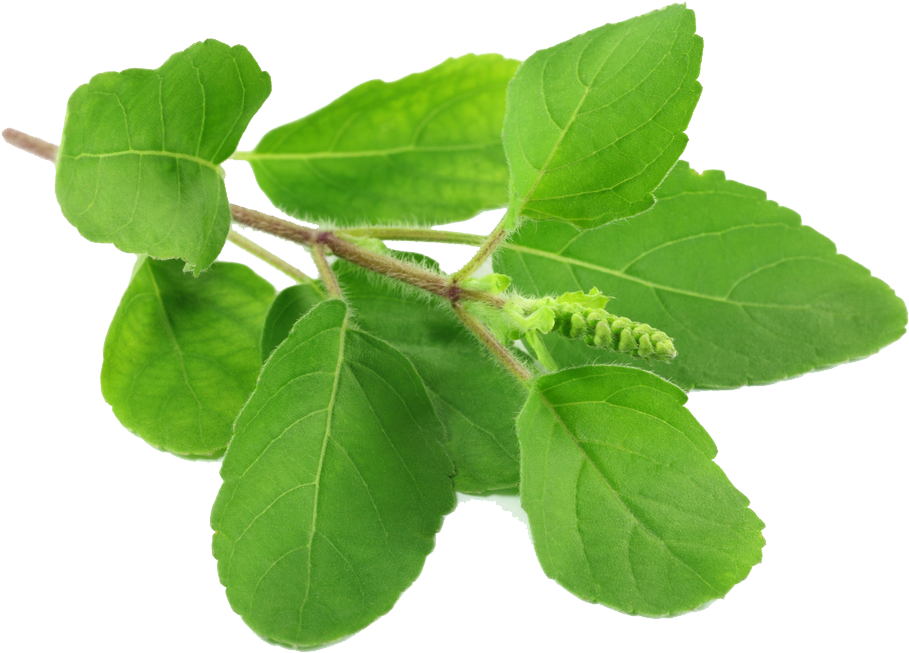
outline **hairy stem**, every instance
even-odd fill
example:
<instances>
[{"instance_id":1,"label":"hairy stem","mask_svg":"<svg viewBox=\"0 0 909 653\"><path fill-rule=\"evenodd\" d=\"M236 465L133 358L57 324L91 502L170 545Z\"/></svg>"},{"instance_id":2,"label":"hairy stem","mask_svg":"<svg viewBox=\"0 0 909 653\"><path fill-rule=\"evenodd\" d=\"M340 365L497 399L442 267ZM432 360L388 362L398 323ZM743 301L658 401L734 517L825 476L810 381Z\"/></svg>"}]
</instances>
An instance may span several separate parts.
<instances>
[{"instance_id":1,"label":"hairy stem","mask_svg":"<svg viewBox=\"0 0 909 653\"><path fill-rule=\"evenodd\" d=\"M500 309L505 306L505 300L497 294L460 287L459 281L470 276L495 250L513 227L513 221L508 213L488 238L480 242L478 237L465 234L419 229L372 228L363 230L352 229L336 232L309 228L256 211L231 204L230 211L234 222L310 247L328 295L341 298L340 288L325 256L327 252L370 270L412 285L449 300L458 317L515 377L526 383L534 376L495 336L483 322L464 310L461 301L475 301ZM380 237L394 239L460 243L481 246L475 257L461 270L450 278L358 245L344 237L365 236ZM13 129L5 129L1 135L9 144L39 157L56 163L58 146ZM273 265L298 281L314 283L308 276L236 232L231 232L228 237L235 244Z\"/></svg>"},{"instance_id":2,"label":"hairy stem","mask_svg":"<svg viewBox=\"0 0 909 653\"><path fill-rule=\"evenodd\" d=\"M282 272L299 283L311 284L317 292L324 297L325 293L313 279L299 269L232 229L228 234L227 239L237 246Z\"/></svg>"},{"instance_id":3,"label":"hairy stem","mask_svg":"<svg viewBox=\"0 0 909 653\"><path fill-rule=\"evenodd\" d=\"M494 252L504 240L513 228L514 221L510 209L495 228L480 245L478 250L470 261L452 276L454 282L460 282L470 277Z\"/></svg>"},{"instance_id":4,"label":"hairy stem","mask_svg":"<svg viewBox=\"0 0 909 653\"><path fill-rule=\"evenodd\" d=\"M286 240L307 246L313 246L318 240L319 231L315 229L294 223L251 209L231 204L229 206L233 220L240 224L262 232L271 234Z\"/></svg>"},{"instance_id":5,"label":"hairy stem","mask_svg":"<svg viewBox=\"0 0 909 653\"><path fill-rule=\"evenodd\" d=\"M231 205L231 213L235 222L311 247L322 244L334 255L377 273L393 278L452 301L461 299L481 302L497 307L504 307L504 299L496 294L462 288L455 284L447 277L427 270L421 267L371 250L344 239L334 232L319 230L307 227L235 205Z\"/></svg>"},{"instance_id":6,"label":"hairy stem","mask_svg":"<svg viewBox=\"0 0 909 653\"><path fill-rule=\"evenodd\" d=\"M343 298L340 286L335 275L331 268L326 256L326 249L324 244L317 244L311 248L312 257L320 274L320 278L330 297L339 299Z\"/></svg>"},{"instance_id":7,"label":"hairy stem","mask_svg":"<svg viewBox=\"0 0 909 653\"><path fill-rule=\"evenodd\" d=\"M462 305L453 302L452 306L456 314L465 326L476 335L479 340L491 351L516 378L525 383L529 382L533 377L533 373L518 360L495 336L486 326L483 322L466 311Z\"/></svg>"},{"instance_id":8,"label":"hairy stem","mask_svg":"<svg viewBox=\"0 0 909 653\"><path fill-rule=\"evenodd\" d=\"M348 228L338 229L333 232L342 237L364 237L388 240L423 242L432 242L478 246L484 243L485 237L477 235L451 231L438 230L426 228L386 227L365 227L363 228Z\"/></svg>"}]
</instances>

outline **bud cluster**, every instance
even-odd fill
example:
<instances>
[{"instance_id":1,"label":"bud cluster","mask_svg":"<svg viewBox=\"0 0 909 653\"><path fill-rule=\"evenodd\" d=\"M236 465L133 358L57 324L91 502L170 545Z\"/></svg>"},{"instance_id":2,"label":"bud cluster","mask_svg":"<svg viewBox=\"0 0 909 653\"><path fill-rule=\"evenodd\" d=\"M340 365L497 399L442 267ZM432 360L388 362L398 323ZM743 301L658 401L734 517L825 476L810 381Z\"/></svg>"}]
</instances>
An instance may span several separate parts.
<instances>
[{"instance_id":1,"label":"bud cluster","mask_svg":"<svg viewBox=\"0 0 909 653\"><path fill-rule=\"evenodd\" d=\"M551 306L554 311L555 324L553 330L570 339L582 339L589 346L620 352L643 358L655 358L667 363L677 355L671 337L651 326L609 313L601 308L593 308L571 303L566 304L555 301Z\"/></svg>"},{"instance_id":2,"label":"bud cluster","mask_svg":"<svg viewBox=\"0 0 909 653\"><path fill-rule=\"evenodd\" d=\"M556 298L550 296L539 298L509 295L501 311L472 301L469 309L480 317L501 341L508 344L522 338L536 352L538 360L547 368L554 369L558 367L540 336L552 332L571 339L583 340L587 346L614 351L644 359L654 359L669 363L678 354L669 335L651 326L609 313L604 309L610 298L593 287L589 293L578 291L566 293ZM469 288L499 294L508 287L510 279L502 275L491 274L471 281Z\"/></svg>"}]
</instances>

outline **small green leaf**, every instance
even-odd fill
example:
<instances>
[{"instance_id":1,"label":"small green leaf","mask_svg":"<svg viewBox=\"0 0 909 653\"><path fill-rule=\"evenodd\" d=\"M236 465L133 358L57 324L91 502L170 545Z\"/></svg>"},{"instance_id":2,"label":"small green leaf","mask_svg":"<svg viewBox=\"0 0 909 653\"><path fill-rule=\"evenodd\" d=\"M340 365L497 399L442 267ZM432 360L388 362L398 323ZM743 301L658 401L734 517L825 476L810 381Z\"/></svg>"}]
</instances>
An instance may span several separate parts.
<instances>
[{"instance_id":1,"label":"small green leaf","mask_svg":"<svg viewBox=\"0 0 909 653\"><path fill-rule=\"evenodd\" d=\"M351 326L351 315L342 300L327 300L314 307L296 326L265 364L256 389L237 419L234 437L220 472L224 481L212 512L213 549L230 604L261 637L287 646L300 647L324 644L358 631L388 611L419 574L444 517L454 507L455 499L450 476L455 472L441 441L443 431L419 377L405 357L386 343Z\"/></svg>"},{"instance_id":2,"label":"small green leaf","mask_svg":"<svg viewBox=\"0 0 909 653\"><path fill-rule=\"evenodd\" d=\"M510 285L511 281L509 277L499 274L488 274L481 277L473 277L463 280L461 286L468 289L496 294L504 292Z\"/></svg>"},{"instance_id":3,"label":"small green leaf","mask_svg":"<svg viewBox=\"0 0 909 653\"><path fill-rule=\"evenodd\" d=\"M652 194L684 150L688 140L684 133L702 91L698 81L703 42L695 33L695 14L681 5L672 6L616 24L609 24L532 55L519 69L508 91L503 137L511 173L510 214L535 219L559 218L585 229L645 211L655 203Z\"/></svg>"},{"instance_id":4,"label":"small green leaf","mask_svg":"<svg viewBox=\"0 0 909 653\"><path fill-rule=\"evenodd\" d=\"M450 436L445 444L456 466L455 489L467 493L481 493L517 487L519 478L518 448L513 419L527 395L522 386L496 363L445 307L427 304L401 286L383 281L346 262L338 261L334 267L346 299L353 306L358 326L393 345L409 359L421 376L438 415ZM291 320L290 310L301 316L315 304L310 300L287 304L289 311L280 324L285 325ZM438 271L438 264L429 258L416 254L407 254L408 259ZM276 342L288 333L278 329L277 320L271 338Z\"/></svg>"},{"instance_id":5,"label":"small green leaf","mask_svg":"<svg viewBox=\"0 0 909 653\"><path fill-rule=\"evenodd\" d=\"M612 297L603 295L597 288L592 288L590 292L576 291L564 293L555 300L560 304L568 304L566 305L576 304L585 308L594 309L603 309Z\"/></svg>"},{"instance_id":6,"label":"small green leaf","mask_svg":"<svg viewBox=\"0 0 909 653\"><path fill-rule=\"evenodd\" d=\"M526 225L500 255L495 268L512 277L518 291L540 295L595 286L614 296L609 310L650 324L672 336L679 355L670 363L634 361L687 388L725 388L769 383L870 355L905 333L907 307L884 282L871 276L868 270L837 252L833 242L801 223L798 214L771 201L760 190L727 180L721 171L694 172L682 161L657 191L658 204L645 215L581 233L569 225L553 222ZM566 367L591 361L624 362L625 358L547 335L546 342L554 359Z\"/></svg>"},{"instance_id":7,"label":"small green leaf","mask_svg":"<svg viewBox=\"0 0 909 653\"><path fill-rule=\"evenodd\" d=\"M506 88L519 62L491 54L450 59L429 70L389 83L378 80L363 83L316 113L268 132L253 152L236 156L250 161L260 187L278 208L297 217L343 225L402 223L433 225L467 219L486 209L505 206L508 171L501 140Z\"/></svg>"},{"instance_id":8,"label":"small green leaf","mask_svg":"<svg viewBox=\"0 0 909 653\"><path fill-rule=\"evenodd\" d=\"M270 93L272 83L243 45L231 47L209 39L172 56L157 70L135 69L98 74L70 96L57 165L56 194L65 217L90 241L112 243L123 251L149 254L161 259L182 258L197 274L212 264L224 245L231 219L220 163L230 156L248 124Z\"/></svg>"},{"instance_id":9,"label":"small green leaf","mask_svg":"<svg viewBox=\"0 0 909 653\"><path fill-rule=\"evenodd\" d=\"M233 421L252 390L260 368L259 345L263 321L275 289L243 264L218 263L197 279L184 273L180 261L160 261L142 256L111 323L104 346L101 386L103 396L121 423L156 448L182 455L209 456L221 454L231 438Z\"/></svg>"},{"instance_id":10,"label":"small green leaf","mask_svg":"<svg viewBox=\"0 0 909 653\"><path fill-rule=\"evenodd\" d=\"M261 355L263 364L270 355L287 336L298 319L304 315L314 306L328 297L320 283L316 282L311 284L300 284L287 287L276 296L266 316L261 338Z\"/></svg>"},{"instance_id":11,"label":"small green leaf","mask_svg":"<svg viewBox=\"0 0 909 653\"><path fill-rule=\"evenodd\" d=\"M637 369L612 366L587 366L540 377L517 421L521 454L521 502L529 517L534 546L545 573L577 596L633 615L668 616L690 611L711 600L721 598L761 560L763 522L748 508L748 499L735 489L715 462L716 448L710 437L683 405L687 398L681 390L653 374Z\"/></svg>"}]
</instances>

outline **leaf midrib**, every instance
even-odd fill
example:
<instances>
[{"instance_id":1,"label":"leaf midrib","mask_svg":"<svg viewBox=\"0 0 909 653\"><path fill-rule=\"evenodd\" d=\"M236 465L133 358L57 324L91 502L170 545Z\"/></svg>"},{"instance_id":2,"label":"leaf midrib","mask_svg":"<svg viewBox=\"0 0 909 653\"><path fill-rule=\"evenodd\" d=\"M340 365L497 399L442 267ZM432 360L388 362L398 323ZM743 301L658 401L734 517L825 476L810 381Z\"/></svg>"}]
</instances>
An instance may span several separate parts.
<instances>
[{"instance_id":1,"label":"leaf midrib","mask_svg":"<svg viewBox=\"0 0 909 653\"><path fill-rule=\"evenodd\" d=\"M220 174L220 166L200 157L185 154L166 151L140 150L129 149L121 151L100 154L84 153L75 156L71 155L61 155L62 158L69 158L74 160L78 160L83 158L98 159L112 158L132 155L145 156L157 156L189 161L209 168Z\"/></svg>"},{"instance_id":2,"label":"leaf midrib","mask_svg":"<svg viewBox=\"0 0 909 653\"><path fill-rule=\"evenodd\" d=\"M165 306L157 281L154 271L151 265L146 260L146 266L161 312L165 326L165 330L173 345L177 360L179 364L185 384L190 393L197 404L198 410L198 419L200 444L204 442L202 422L202 415L203 407L189 379L182 350L174 332L170 317ZM164 446L166 446L167 439L166 436Z\"/></svg>"},{"instance_id":3,"label":"leaf midrib","mask_svg":"<svg viewBox=\"0 0 909 653\"><path fill-rule=\"evenodd\" d=\"M595 471L604 484L613 494L618 503L633 520L635 524L662 546L670 556L690 571L718 596L722 596L723 592L719 591L696 570L674 553L662 538L655 533L638 518L583 448L578 440L562 419L553 406L542 392L538 390L537 394L549 410L555 420L569 437L584 459ZM586 549L582 543L582 550L586 553ZM613 405L617 408L624 408Z\"/></svg>"},{"instance_id":4,"label":"leaf midrib","mask_svg":"<svg viewBox=\"0 0 909 653\"><path fill-rule=\"evenodd\" d=\"M725 297L714 296L652 282L622 272L577 259L567 257L557 254L511 243L504 243L503 247L517 252L546 258L571 266L583 267L654 289L688 296L709 301L724 303L740 307L769 308L798 310L817 309L811 305L777 304L735 301Z\"/></svg>"},{"instance_id":5,"label":"leaf midrib","mask_svg":"<svg viewBox=\"0 0 909 653\"><path fill-rule=\"evenodd\" d=\"M520 217L526 209L529 202L533 201L533 194L544 176L550 172L549 167L563 140L574 123L581 114L580 110L586 101L591 89L595 86L600 75L608 62L629 35L630 31L626 28L625 32L601 63L589 84L585 86L585 90L577 104L574 111L562 130L547 159L539 171L530 188L521 200L519 206L511 212L515 216ZM636 56L650 40L657 28L655 26L625 65L626 66ZM541 70L541 93L545 71L550 59L546 59ZM595 38L586 44L578 58L576 68L587 47L594 42ZM544 93L543 94L543 102L551 121L557 125L549 112ZM579 82L583 83L578 75Z\"/></svg>"},{"instance_id":6,"label":"leaf midrib","mask_svg":"<svg viewBox=\"0 0 909 653\"><path fill-rule=\"evenodd\" d=\"M338 391L340 375L345 358L344 349L349 317L349 312L345 309L345 315L340 328L338 348L338 357L330 400L327 408L326 425L320 456L317 466L316 476L313 483L314 487L313 506L310 534L306 547L307 553L307 580L305 592L299 611L298 626L295 638L298 640L303 623L304 609L308 602L312 585L312 545L316 530L316 525L320 492L320 481L331 430L334 407Z\"/></svg>"},{"instance_id":7,"label":"leaf midrib","mask_svg":"<svg viewBox=\"0 0 909 653\"><path fill-rule=\"evenodd\" d=\"M500 144L500 140L445 146L426 146L410 145L377 150L308 152L296 153L236 152L231 158L237 160L252 161L282 160L305 161L323 159L337 159L383 157L412 152L453 152L485 149Z\"/></svg>"}]
</instances>

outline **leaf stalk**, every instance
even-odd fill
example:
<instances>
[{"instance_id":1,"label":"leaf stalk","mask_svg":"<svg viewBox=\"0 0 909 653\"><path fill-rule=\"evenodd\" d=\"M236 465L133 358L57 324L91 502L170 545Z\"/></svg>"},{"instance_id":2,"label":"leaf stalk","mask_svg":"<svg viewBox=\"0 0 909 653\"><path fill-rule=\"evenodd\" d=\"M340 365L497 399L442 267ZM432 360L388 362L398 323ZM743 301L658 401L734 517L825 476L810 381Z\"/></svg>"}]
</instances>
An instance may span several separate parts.
<instances>
[{"instance_id":1,"label":"leaf stalk","mask_svg":"<svg viewBox=\"0 0 909 653\"><path fill-rule=\"evenodd\" d=\"M508 235L514 228L514 221L511 209L509 209L494 229L479 246L479 250L475 254L463 267L452 276L452 280L456 283L468 278L489 258L502 243Z\"/></svg>"},{"instance_id":2,"label":"leaf stalk","mask_svg":"<svg viewBox=\"0 0 909 653\"><path fill-rule=\"evenodd\" d=\"M342 237L363 237L384 240L422 242L430 242L479 246L485 242L486 238L479 235L425 228L389 227L366 227L364 228L347 228L335 230L336 234Z\"/></svg>"},{"instance_id":3,"label":"leaf stalk","mask_svg":"<svg viewBox=\"0 0 909 653\"><path fill-rule=\"evenodd\" d=\"M299 283L310 284L324 298L325 293L313 278L289 263L232 229L228 234L227 240L280 271Z\"/></svg>"}]
</instances>

